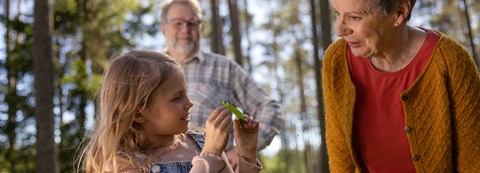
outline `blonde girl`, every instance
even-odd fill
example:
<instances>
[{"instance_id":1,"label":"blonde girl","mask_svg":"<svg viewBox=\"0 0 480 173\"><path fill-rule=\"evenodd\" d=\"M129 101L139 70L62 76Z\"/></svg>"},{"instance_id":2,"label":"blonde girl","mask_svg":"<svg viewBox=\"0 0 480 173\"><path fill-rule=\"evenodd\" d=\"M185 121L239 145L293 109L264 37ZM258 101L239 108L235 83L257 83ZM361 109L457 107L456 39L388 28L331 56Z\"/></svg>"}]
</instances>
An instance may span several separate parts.
<instances>
[{"instance_id":1,"label":"blonde girl","mask_svg":"<svg viewBox=\"0 0 480 173\"><path fill-rule=\"evenodd\" d=\"M226 146L230 130L234 126L234 135L238 147L239 167L235 172L259 172L262 168L257 159L256 150L259 123L250 116L245 116L246 123L242 127L237 120L233 121L230 112L225 107L219 107L212 112L206 123L205 135L189 130L188 123L190 119L189 109L193 106L186 94L186 84L183 69L177 62L166 54L150 51L134 50L114 59L104 73L104 80L101 87L99 105L99 114L93 131L81 154L79 168L83 172L91 173L104 172L180 172L234 172L223 152Z\"/></svg>"}]
</instances>

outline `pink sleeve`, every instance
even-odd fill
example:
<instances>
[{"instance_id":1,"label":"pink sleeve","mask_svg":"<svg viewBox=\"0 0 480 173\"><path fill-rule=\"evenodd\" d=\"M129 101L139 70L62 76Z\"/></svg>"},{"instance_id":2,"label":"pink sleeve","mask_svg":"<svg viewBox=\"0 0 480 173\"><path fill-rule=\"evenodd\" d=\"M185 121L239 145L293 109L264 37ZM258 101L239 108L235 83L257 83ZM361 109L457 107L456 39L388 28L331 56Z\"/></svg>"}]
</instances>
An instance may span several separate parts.
<instances>
[{"instance_id":1,"label":"pink sleeve","mask_svg":"<svg viewBox=\"0 0 480 173\"><path fill-rule=\"evenodd\" d=\"M208 153L204 153L194 157L192 161L192 166L193 164L192 170L191 168L190 173L233 173L233 171L224 153L223 152L222 157L212 154Z\"/></svg>"},{"instance_id":2,"label":"pink sleeve","mask_svg":"<svg viewBox=\"0 0 480 173\"><path fill-rule=\"evenodd\" d=\"M257 158L256 163L252 163L247 161L244 157L237 153L238 158L239 156L238 161L239 163L236 171L234 172L239 173L257 173L261 171L263 167L258 159Z\"/></svg>"},{"instance_id":3,"label":"pink sleeve","mask_svg":"<svg viewBox=\"0 0 480 173\"><path fill-rule=\"evenodd\" d=\"M232 173L234 172L224 152L221 157L213 154L205 153L207 154L202 154L193 158L192 163L193 166L189 173ZM239 164L237 168L236 173L256 173L260 172L263 167L257 158L256 163L252 163L248 162L245 158L238 154Z\"/></svg>"}]
</instances>

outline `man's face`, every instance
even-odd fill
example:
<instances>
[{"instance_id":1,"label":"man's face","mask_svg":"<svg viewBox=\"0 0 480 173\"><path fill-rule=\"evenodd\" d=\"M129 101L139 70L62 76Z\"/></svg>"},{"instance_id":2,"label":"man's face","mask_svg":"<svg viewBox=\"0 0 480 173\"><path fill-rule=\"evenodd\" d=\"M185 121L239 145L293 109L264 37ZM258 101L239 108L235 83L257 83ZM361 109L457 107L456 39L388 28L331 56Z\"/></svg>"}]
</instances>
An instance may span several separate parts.
<instances>
[{"instance_id":1,"label":"man's face","mask_svg":"<svg viewBox=\"0 0 480 173\"><path fill-rule=\"evenodd\" d=\"M161 29L167 41L168 47L168 51L173 54L180 54L187 55L197 51L199 48L201 29L202 31L202 25L200 20L191 7L185 4L177 3L171 6L167 13L165 17L166 21L161 23Z\"/></svg>"}]
</instances>

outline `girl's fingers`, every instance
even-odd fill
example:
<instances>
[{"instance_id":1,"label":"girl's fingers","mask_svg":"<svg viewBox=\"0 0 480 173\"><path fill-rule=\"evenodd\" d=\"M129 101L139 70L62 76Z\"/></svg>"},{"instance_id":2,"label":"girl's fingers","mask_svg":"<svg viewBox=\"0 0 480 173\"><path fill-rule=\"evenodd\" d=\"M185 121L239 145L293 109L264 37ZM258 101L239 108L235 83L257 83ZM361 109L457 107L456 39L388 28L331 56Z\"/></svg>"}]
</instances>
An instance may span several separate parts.
<instances>
[{"instance_id":1,"label":"girl's fingers","mask_svg":"<svg viewBox=\"0 0 480 173\"><path fill-rule=\"evenodd\" d=\"M224 111L225 111L226 108L222 106L217 108L211 113L211 114L208 119L209 120L211 121L215 119Z\"/></svg>"},{"instance_id":2,"label":"girl's fingers","mask_svg":"<svg viewBox=\"0 0 480 173\"><path fill-rule=\"evenodd\" d=\"M229 110L228 109L224 109L220 114L218 118L219 128L222 130L228 130L228 132L233 124L232 119L230 117L231 114Z\"/></svg>"},{"instance_id":3,"label":"girl's fingers","mask_svg":"<svg viewBox=\"0 0 480 173\"><path fill-rule=\"evenodd\" d=\"M245 122L244 126L241 127L244 128L256 128L259 124L259 122L252 117L254 116L249 116L246 114L244 114L244 122Z\"/></svg>"}]
</instances>

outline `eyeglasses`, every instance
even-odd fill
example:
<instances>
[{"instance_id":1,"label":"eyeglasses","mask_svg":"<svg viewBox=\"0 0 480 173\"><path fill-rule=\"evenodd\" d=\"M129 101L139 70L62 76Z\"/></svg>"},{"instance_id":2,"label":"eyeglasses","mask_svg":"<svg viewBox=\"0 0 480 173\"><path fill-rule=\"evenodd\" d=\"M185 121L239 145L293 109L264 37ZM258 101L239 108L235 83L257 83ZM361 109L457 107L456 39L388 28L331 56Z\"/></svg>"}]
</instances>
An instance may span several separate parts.
<instances>
[{"instance_id":1,"label":"eyeglasses","mask_svg":"<svg viewBox=\"0 0 480 173\"><path fill-rule=\"evenodd\" d=\"M180 19L176 20L176 19L168 22L174 29L179 30L183 28L185 26L187 29L192 30L198 29L201 23L201 21L197 20L189 20L191 21L179 20Z\"/></svg>"}]
</instances>

